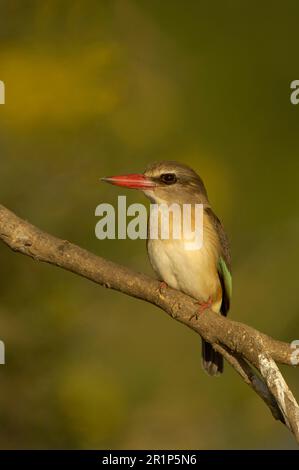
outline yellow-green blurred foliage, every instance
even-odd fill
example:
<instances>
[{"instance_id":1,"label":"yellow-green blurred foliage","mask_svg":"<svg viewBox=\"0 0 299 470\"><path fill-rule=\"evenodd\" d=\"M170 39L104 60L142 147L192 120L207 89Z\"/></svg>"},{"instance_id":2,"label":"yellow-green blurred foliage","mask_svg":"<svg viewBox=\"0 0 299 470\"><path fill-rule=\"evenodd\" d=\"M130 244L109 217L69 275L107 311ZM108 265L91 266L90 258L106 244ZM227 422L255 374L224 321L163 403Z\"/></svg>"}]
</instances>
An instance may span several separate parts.
<instances>
[{"instance_id":1,"label":"yellow-green blurred foliage","mask_svg":"<svg viewBox=\"0 0 299 470\"><path fill-rule=\"evenodd\" d=\"M231 315L285 341L299 339L298 274L299 250L298 182L299 108L290 104L290 81L299 78L298 51L299 2L217 0L213 3L201 1L115 0L26 0L2 0L0 4L0 79L6 83L6 104L0 108L1 203L45 230L140 271L151 273L143 241L99 241L94 237L95 207L102 201L115 203L120 190L98 183L101 175L140 171L152 160L175 159L193 166L205 180L213 206L222 219L231 238L234 270L234 297ZM210 379L201 370L199 337L152 306L106 290L76 276L11 253L4 245L0 246L0 337L6 344L7 364L0 367L0 448L290 448L294 446L292 436L272 419L262 402L248 389L228 366L222 378ZM295 392L299 388L298 372L290 369L284 371ZM143 201L142 195L127 190L128 202Z\"/></svg>"}]
</instances>

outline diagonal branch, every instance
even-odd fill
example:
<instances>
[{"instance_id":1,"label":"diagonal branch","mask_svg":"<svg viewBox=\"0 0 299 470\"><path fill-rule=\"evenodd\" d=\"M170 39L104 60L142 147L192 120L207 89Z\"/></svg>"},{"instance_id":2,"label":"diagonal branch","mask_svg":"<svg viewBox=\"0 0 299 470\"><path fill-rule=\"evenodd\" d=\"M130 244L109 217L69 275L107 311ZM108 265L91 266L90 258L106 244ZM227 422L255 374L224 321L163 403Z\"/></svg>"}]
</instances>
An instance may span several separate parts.
<instances>
[{"instance_id":1,"label":"diagonal branch","mask_svg":"<svg viewBox=\"0 0 299 470\"><path fill-rule=\"evenodd\" d=\"M181 292L168 288L161 290L159 282L143 274L135 272L127 268L97 256L69 242L52 236L23 220L0 204L0 239L13 250L28 256L36 260L54 265L84 277L105 287L110 288L151 303L161 308L169 315L198 333L224 355L227 360L235 369L243 379L265 402L275 418L285 423L292 432L299 444L299 407L277 367L275 362L283 364L293 365L294 350L291 345L274 339L249 326L234 321L207 310L199 316L195 315L197 309L195 300ZM262 378L255 372L254 368L260 372Z\"/></svg>"}]
</instances>

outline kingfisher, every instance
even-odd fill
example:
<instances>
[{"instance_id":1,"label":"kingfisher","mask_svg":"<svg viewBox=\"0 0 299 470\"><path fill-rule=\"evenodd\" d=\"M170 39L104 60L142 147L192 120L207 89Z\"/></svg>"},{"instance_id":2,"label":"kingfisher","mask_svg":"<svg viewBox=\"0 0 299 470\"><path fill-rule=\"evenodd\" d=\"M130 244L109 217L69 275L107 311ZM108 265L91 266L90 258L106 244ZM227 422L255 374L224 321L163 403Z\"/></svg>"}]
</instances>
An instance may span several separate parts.
<instances>
[{"instance_id":1,"label":"kingfisher","mask_svg":"<svg viewBox=\"0 0 299 470\"><path fill-rule=\"evenodd\" d=\"M162 161L149 164L143 174L131 174L101 178L106 182L123 187L141 190L150 201L158 205L166 204L170 206L175 203L181 207L188 203L191 207L191 219L194 218L194 206L200 204L202 208L202 244L195 250L188 250L183 236L178 239L171 236L167 239L161 237L147 238L147 249L150 262L164 288L168 286L178 290L192 297L197 301L199 313L207 309L226 316L230 307L232 292L231 257L229 241L223 226L211 207L203 180L195 171L185 164L173 161ZM219 352L215 351L211 344L202 339L202 362L204 370L212 377L223 373L223 357ZM174 223L174 217L169 221Z\"/></svg>"}]
</instances>

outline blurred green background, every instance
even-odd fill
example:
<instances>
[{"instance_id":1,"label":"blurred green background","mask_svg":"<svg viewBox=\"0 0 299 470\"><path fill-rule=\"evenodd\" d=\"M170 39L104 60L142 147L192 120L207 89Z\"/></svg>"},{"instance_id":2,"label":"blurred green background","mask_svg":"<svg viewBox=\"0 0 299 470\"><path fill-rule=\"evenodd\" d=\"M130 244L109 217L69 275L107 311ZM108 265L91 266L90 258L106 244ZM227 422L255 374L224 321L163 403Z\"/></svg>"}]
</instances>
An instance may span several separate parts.
<instances>
[{"instance_id":1,"label":"blurred green background","mask_svg":"<svg viewBox=\"0 0 299 470\"><path fill-rule=\"evenodd\" d=\"M170 158L189 164L204 178L213 206L229 233L233 252L234 295L231 316L285 341L299 339L298 268L299 257L298 240L299 233L298 194L299 108L290 104L290 82L299 78L298 45L299 1L168 1L149 0L0 1L0 79L6 83L6 104L0 107L1 203L46 231L140 271L151 273L143 241L98 241L94 236L96 206L102 202L116 203L118 194L127 194L129 203L144 201L142 194L99 184L100 176L142 171L149 162ZM99 287L79 277L16 255L0 244L0 337L6 344L6 366L0 366L0 448L295 448L291 434L274 421L263 403L228 366L222 378L211 379L201 370L199 337L152 306ZM284 367L285 376L296 394L299 387L298 370Z\"/></svg>"}]
</instances>

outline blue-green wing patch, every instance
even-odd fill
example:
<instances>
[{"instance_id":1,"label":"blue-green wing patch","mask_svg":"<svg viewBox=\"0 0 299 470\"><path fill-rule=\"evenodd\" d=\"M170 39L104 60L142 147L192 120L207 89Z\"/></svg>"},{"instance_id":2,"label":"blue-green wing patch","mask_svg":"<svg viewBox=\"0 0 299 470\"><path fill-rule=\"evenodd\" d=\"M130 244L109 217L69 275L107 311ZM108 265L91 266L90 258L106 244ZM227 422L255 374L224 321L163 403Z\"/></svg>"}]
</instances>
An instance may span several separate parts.
<instances>
[{"instance_id":1,"label":"blue-green wing patch","mask_svg":"<svg viewBox=\"0 0 299 470\"><path fill-rule=\"evenodd\" d=\"M222 298L221 313L225 315L226 315L229 309L232 295L232 276L223 258L221 257L220 256L218 263L218 269L219 277L221 282L222 290Z\"/></svg>"}]
</instances>

